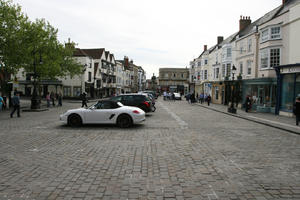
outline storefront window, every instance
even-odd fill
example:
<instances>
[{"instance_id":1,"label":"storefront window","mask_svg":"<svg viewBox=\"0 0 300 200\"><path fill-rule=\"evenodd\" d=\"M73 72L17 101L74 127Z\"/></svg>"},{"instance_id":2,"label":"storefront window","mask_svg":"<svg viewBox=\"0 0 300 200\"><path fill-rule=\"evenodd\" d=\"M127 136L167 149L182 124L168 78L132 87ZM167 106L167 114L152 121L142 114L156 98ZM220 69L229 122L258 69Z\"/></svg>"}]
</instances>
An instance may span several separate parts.
<instances>
[{"instance_id":1,"label":"storefront window","mask_svg":"<svg viewBox=\"0 0 300 200\"><path fill-rule=\"evenodd\" d=\"M286 110L292 110L294 99L294 74L287 74L285 75L284 75L282 83L281 100L281 109Z\"/></svg>"},{"instance_id":2,"label":"storefront window","mask_svg":"<svg viewBox=\"0 0 300 200\"><path fill-rule=\"evenodd\" d=\"M254 85L248 85L244 86L245 91L243 99L244 102L246 97L246 96L250 96L252 98L252 102L254 105L268 107L275 107L276 101L276 85L272 84L256 84Z\"/></svg>"},{"instance_id":3,"label":"storefront window","mask_svg":"<svg viewBox=\"0 0 300 200\"><path fill-rule=\"evenodd\" d=\"M71 96L71 87L64 87L63 90L64 96Z\"/></svg>"}]
</instances>

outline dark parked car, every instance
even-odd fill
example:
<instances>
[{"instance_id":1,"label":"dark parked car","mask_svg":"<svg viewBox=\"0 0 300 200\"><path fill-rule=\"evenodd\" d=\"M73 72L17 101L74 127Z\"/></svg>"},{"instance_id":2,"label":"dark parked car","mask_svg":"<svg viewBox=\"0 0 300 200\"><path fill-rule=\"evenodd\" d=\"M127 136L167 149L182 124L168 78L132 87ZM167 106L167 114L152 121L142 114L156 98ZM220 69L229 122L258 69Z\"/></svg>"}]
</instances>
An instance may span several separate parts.
<instances>
[{"instance_id":1,"label":"dark parked car","mask_svg":"<svg viewBox=\"0 0 300 200\"><path fill-rule=\"evenodd\" d=\"M146 96L142 94L138 94L134 93L135 94L124 94L113 97L112 97L109 99L116 102L120 102L124 105L129 106L133 106L137 107L141 109L145 112L151 112L152 110L152 101Z\"/></svg>"},{"instance_id":2,"label":"dark parked car","mask_svg":"<svg viewBox=\"0 0 300 200\"><path fill-rule=\"evenodd\" d=\"M159 98L158 97L156 93L156 92L148 90L144 90L146 91L141 91L141 93L148 93L152 94L155 99Z\"/></svg>"}]
</instances>

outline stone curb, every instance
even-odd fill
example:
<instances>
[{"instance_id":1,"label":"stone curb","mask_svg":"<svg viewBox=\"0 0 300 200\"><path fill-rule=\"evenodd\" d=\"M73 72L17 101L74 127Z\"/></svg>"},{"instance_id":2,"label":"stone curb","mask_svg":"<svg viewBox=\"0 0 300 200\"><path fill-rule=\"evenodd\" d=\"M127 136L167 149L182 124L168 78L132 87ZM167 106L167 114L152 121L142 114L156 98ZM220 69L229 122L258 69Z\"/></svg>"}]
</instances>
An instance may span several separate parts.
<instances>
[{"instance_id":1,"label":"stone curb","mask_svg":"<svg viewBox=\"0 0 300 200\"><path fill-rule=\"evenodd\" d=\"M250 121L264 125L278 129L289 132L295 134L300 135L300 132L298 131L293 130L286 128L285 128L281 126L268 123L260 121L247 117L237 114L233 114L223 111L210 107L201 105L196 103L196 105L207 109L211 110L228 115L239 118Z\"/></svg>"}]
</instances>

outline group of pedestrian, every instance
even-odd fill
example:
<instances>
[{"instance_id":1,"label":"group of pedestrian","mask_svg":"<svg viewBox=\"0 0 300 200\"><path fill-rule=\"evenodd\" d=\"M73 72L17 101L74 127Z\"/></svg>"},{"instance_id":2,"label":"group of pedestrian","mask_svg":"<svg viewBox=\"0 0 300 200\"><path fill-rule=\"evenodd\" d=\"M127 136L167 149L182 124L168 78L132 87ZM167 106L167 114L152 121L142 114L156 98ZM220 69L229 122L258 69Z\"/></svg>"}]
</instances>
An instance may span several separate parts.
<instances>
[{"instance_id":1,"label":"group of pedestrian","mask_svg":"<svg viewBox=\"0 0 300 200\"><path fill-rule=\"evenodd\" d=\"M192 104L198 102L202 104L205 102L207 102L208 106L210 106L211 98L210 94L207 95L202 93L199 96L197 92L196 97L194 93L189 94L191 93L188 94L185 97L188 102L188 103Z\"/></svg>"},{"instance_id":2,"label":"group of pedestrian","mask_svg":"<svg viewBox=\"0 0 300 200\"><path fill-rule=\"evenodd\" d=\"M164 91L163 94L163 99L166 100L171 100L175 101L175 96L174 92L170 92Z\"/></svg>"},{"instance_id":3,"label":"group of pedestrian","mask_svg":"<svg viewBox=\"0 0 300 200\"><path fill-rule=\"evenodd\" d=\"M55 94L53 93L55 92L48 93L50 92L47 92L46 99L47 103L47 107L50 107L51 101L52 103L53 108L55 105L55 100L56 98L58 102L58 106L62 106L62 95L61 93Z\"/></svg>"},{"instance_id":4,"label":"group of pedestrian","mask_svg":"<svg viewBox=\"0 0 300 200\"><path fill-rule=\"evenodd\" d=\"M209 106L211 101L211 97L210 94L206 95L208 94L201 93L199 96L199 98L197 98L199 103L204 104L202 103L207 102L208 106ZM197 95L198 97L198 94Z\"/></svg>"}]
</instances>

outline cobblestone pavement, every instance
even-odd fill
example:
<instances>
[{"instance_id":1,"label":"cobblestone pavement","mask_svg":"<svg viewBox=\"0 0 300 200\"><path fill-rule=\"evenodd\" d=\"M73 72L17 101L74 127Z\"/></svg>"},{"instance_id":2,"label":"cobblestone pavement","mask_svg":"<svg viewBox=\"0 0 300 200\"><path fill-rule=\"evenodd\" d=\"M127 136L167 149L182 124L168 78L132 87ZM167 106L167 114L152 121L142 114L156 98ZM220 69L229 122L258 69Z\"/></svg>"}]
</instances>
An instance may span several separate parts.
<instances>
[{"instance_id":1,"label":"cobblestone pavement","mask_svg":"<svg viewBox=\"0 0 300 200\"><path fill-rule=\"evenodd\" d=\"M0 199L121 199L202 199L206 200L249 199L265 200L274 199L300 199L300 136L280 130L220 113L181 101L173 102L158 100L156 112L148 115L145 123L128 129L121 129L114 126L102 125L92 125L75 128L64 126L58 121L59 114L68 109L76 107L80 104L65 103L63 108L52 108L48 111L35 113L21 113L22 117L10 119L8 111L0 113Z\"/></svg>"}]
</instances>

